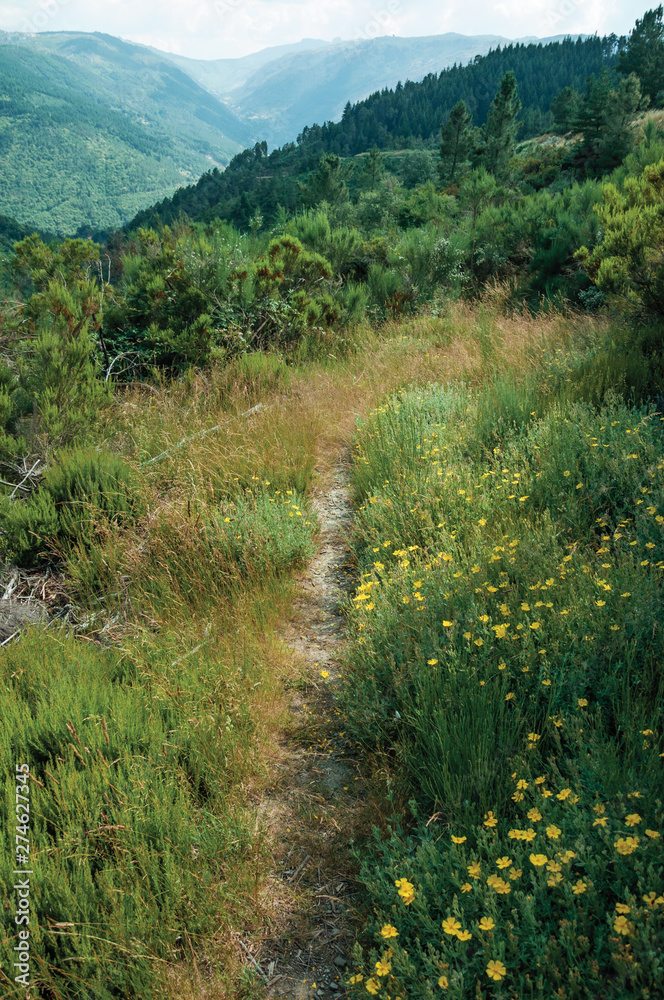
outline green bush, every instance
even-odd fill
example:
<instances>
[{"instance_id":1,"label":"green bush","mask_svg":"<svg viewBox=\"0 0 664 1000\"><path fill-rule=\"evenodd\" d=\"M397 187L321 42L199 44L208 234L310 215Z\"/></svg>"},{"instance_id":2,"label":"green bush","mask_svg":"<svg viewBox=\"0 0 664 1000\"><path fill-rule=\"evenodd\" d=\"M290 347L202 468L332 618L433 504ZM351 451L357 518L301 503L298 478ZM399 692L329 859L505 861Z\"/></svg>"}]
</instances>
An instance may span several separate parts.
<instances>
[{"instance_id":1,"label":"green bush","mask_svg":"<svg viewBox=\"0 0 664 1000\"><path fill-rule=\"evenodd\" d=\"M99 527L113 524L122 527L133 523L146 511L137 474L124 460L113 454L86 447L60 451L44 474L38 491L25 500L1 499L0 520L5 556L17 565L29 568L58 551L65 552L74 547L88 549L93 546Z\"/></svg>"},{"instance_id":2,"label":"green bush","mask_svg":"<svg viewBox=\"0 0 664 1000\"><path fill-rule=\"evenodd\" d=\"M355 995L457 998L633 998L661 993L664 970L657 958L664 934L663 771L662 712L664 643L658 624L662 616L664 553L664 470L661 416L607 397L602 408L562 400L550 391L549 369L567 371L569 360L563 351L545 364L539 381L498 381L480 394L452 387L403 391L378 408L358 430L354 484L358 505L354 544L362 576L348 612L353 642L347 657L343 701L348 731L384 765L389 760L399 800L412 799L413 820L406 834L393 819L393 835L377 840L364 856L361 877L371 909L366 953L356 951Z\"/></svg>"}]
</instances>

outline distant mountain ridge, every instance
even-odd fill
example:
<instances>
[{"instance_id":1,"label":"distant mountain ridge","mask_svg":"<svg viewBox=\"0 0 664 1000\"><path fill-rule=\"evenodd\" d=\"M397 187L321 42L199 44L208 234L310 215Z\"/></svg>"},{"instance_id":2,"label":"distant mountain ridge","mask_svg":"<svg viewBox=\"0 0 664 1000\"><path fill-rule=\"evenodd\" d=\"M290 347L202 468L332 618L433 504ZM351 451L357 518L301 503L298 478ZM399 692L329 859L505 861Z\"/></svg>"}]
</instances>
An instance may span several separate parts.
<instances>
[{"instance_id":1,"label":"distant mountain ridge","mask_svg":"<svg viewBox=\"0 0 664 1000\"><path fill-rule=\"evenodd\" d=\"M0 189L0 212L25 224L61 234L84 233L120 227L138 212L213 168L224 168L236 153L265 139L271 147L286 144L311 124L339 120L345 107L393 86L399 81L422 79L455 64L460 67L510 41L494 35L468 36L452 34L420 38L387 37L349 42L306 39L292 45L273 47L240 59L203 61L176 56L100 33L46 32L32 35L0 32L0 164L4 182Z\"/></svg>"},{"instance_id":2,"label":"distant mountain ridge","mask_svg":"<svg viewBox=\"0 0 664 1000\"><path fill-rule=\"evenodd\" d=\"M327 43L316 40L305 40L296 46L262 50L254 55L235 60L199 61L177 56L166 56L214 94L223 99L239 118L249 125L272 147L293 140L305 125L339 120L346 104L361 101L373 93L409 80L416 81L454 65L463 65L497 47L511 44L512 40L498 35L465 36L454 32L441 35L405 38L393 36ZM566 35L546 39L520 38L521 43L556 41Z\"/></svg>"}]
</instances>

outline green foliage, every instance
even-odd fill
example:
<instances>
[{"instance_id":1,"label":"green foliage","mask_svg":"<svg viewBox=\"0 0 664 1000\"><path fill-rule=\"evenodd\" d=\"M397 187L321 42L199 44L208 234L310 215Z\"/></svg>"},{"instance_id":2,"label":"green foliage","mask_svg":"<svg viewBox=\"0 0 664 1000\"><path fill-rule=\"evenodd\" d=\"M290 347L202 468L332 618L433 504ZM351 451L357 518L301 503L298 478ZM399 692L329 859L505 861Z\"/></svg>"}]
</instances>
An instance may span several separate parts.
<instances>
[{"instance_id":1,"label":"green foliage","mask_svg":"<svg viewBox=\"0 0 664 1000\"><path fill-rule=\"evenodd\" d=\"M644 105L638 78L633 74L620 80L616 86L609 72L605 70L597 78L592 77L588 80L585 95L580 105L574 128L582 133L582 140L574 150L574 159L579 168L592 174L600 175L618 166L632 150L635 143L634 118Z\"/></svg>"},{"instance_id":2,"label":"green foliage","mask_svg":"<svg viewBox=\"0 0 664 1000\"><path fill-rule=\"evenodd\" d=\"M468 113L465 103L462 99L455 105L450 112L447 123L441 126L442 138L440 149L440 161L438 170L441 187L456 183L468 166L471 154L476 144L476 140L472 126L472 118Z\"/></svg>"},{"instance_id":3,"label":"green foliage","mask_svg":"<svg viewBox=\"0 0 664 1000\"><path fill-rule=\"evenodd\" d=\"M256 732L246 707L261 676L260 658L245 645L230 657L219 640L188 657L185 669L175 667L183 648L176 638L164 636L160 652L148 647L109 651L79 639L39 631L3 651L0 756L4 787L0 815L6 829L14 828L16 759L30 764L31 926L32 980L37 988L56 997L102 1000L152 995L164 961L172 962L180 941L214 937L219 931L219 913L247 915L238 897L250 898L253 873L252 830L235 794ZM5 850L2 859L2 942L0 949L4 996L20 996L11 971L16 940L13 851ZM220 656L226 656L223 672L219 670Z\"/></svg>"},{"instance_id":4,"label":"green foliage","mask_svg":"<svg viewBox=\"0 0 664 1000\"><path fill-rule=\"evenodd\" d=\"M500 88L487 114L487 119L482 131L482 162L486 169L494 175L498 181L506 180L510 172L512 159L515 152L518 127L517 120L522 104L517 92L517 83L515 74L511 70L506 73L501 82Z\"/></svg>"},{"instance_id":5,"label":"green foliage","mask_svg":"<svg viewBox=\"0 0 664 1000\"><path fill-rule=\"evenodd\" d=\"M628 76L633 73L640 79L642 91L655 106L660 106L664 98L664 8L660 5L646 12L641 20L637 19L635 26L630 34L626 48L620 52L617 67L619 72Z\"/></svg>"},{"instance_id":6,"label":"green foliage","mask_svg":"<svg viewBox=\"0 0 664 1000\"><path fill-rule=\"evenodd\" d=\"M249 140L246 128L216 99L159 56L109 36L98 35L72 39L63 33L43 33L3 39L0 91L3 95L0 147L3 169L0 211L34 227L63 235L113 229L126 223L139 210L176 191L185 180L192 181L214 164L224 164Z\"/></svg>"},{"instance_id":7,"label":"green foliage","mask_svg":"<svg viewBox=\"0 0 664 1000\"><path fill-rule=\"evenodd\" d=\"M341 161L338 155L325 153L321 158L316 170L310 177L306 184L299 183L303 204L308 207L318 205L322 200L333 206L348 199L348 192L343 173ZM375 154L370 166L374 180L377 179L379 161Z\"/></svg>"},{"instance_id":8,"label":"green foliage","mask_svg":"<svg viewBox=\"0 0 664 1000\"><path fill-rule=\"evenodd\" d=\"M347 158L366 153L372 148L426 151L440 142L441 109L451 109L462 100L477 126L485 123L491 102L508 70L516 73L523 110L536 109L546 116L552 100L567 85L582 91L587 77L613 62L612 41L595 37L574 41L567 39L544 46L515 44L501 47L467 65L429 74L419 83L409 81L393 90L385 89L346 109L340 122L304 127L296 143L289 143L269 154L257 144L234 157L225 171L207 173L194 185L181 189L161 203L135 217L131 228L173 223L184 214L191 218L224 219L246 229L257 207L267 225L275 225L280 206L294 214L302 204L302 191L310 204L344 198L342 167L337 170L335 161L324 161L323 171L311 188L310 175L318 170L324 153ZM332 198L322 190L330 182ZM542 121L537 122L532 134L537 134Z\"/></svg>"},{"instance_id":9,"label":"green foliage","mask_svg":"<svg viewBox=\"0 0 664 1000\"><path fill-rule=\"evenodd\" d=\"M573 87L568 86L562 89L556 96L551 104L551 111L554 117L554 130L560 134L564 134L574 129L578 121L580 107L582 100L582 95Z\"/></svg>"},{"instance_id":10,"label":"green foliage","mask_svg":"<svg viewBox=\"0 0 664 1000\"><path fill-rule=\"evenodd\" d=\"M135 472L118 456L89 447L59 450L42 478L39 490L24 500L12 500L5 495L0 510L0 527L5 557L17 565L30 568L59 552L63 554L74 548L90 548L101 533L107 530L111 524L120 527L131 524L146 511Z\"/></svg>"},{"instance_id":11,"label":"green foliage","mask_svg":"<svg viewBox=\"0 0 664 1000\"><path fill-rule=\"evenodd\" d=\"M99 379L97 360L105 345L100 333L104 289L94 277L94 269L99 259L99 247L84 240L67 240L59 247L48 247L35 235L16 244L12 267L17 280L24 285L26 299L19 308L19 320L12 323L12 334L16 347L13 383L5 378L6 393L18 400L24 412L33 410L37 421L32 433L42 451L86 437L98 413L110 400L110 387ZM16 416L16 407L12 405L12 415Z\"/></svg>"},{"instance_id":12,"label":"green foliage","mask_svg":"<svg viewBox=\"0 0 664 1000\"><path fill-rule=\"evenodd\" d=\"M212 348L222 340L224 326L233 319L238 304L232 302L232 284L235 271L244 265L244 247L235 233L229 239L223 231L210 236L184 229L176 232L166 227L161 234L141 229L123 259L123 275L119 293L105 310L104 331L110 353L136 358L141 365L153 364L171 371L181 371L192 365L204 363L209 359Z\"/></svg>"},{"instance_id":13,"label":"green foliage","mask_svg":"<svg viewBox=\"0 0 664 1000\"><path fill-rule=\"evenodd\" d=\"M632 306L649 316L664 317L664 261L662 255L662 243L664 239L664 158L657 163L646 166L639 177L627 177L619 187L610 182L603 186L603 201L595 209L602 228L603 238L591 253L584 245L578 252L577 258L581 260L599 289L622 297Z\"/></svg>"},{"instance_id":14,"label":"green foliage","mask_svg":"<svg viewBox=\"0 0 664 1000\"><path fill-rule=\"evenodd\" d=\"M362 575L348 613L354 641L347 658L343 703L350 733L391 767L400 801L409 800L413 820L407 833L398 819L363 852L361 877L370 911L365 948L356 947L352 994L409 995L417 998L515 995L626 998L660 991L661 881L664 874L661 750L663 677L661 636L653 626L661 615L664 557L664 486L661 415L607 399L603 408L555 400L570 364L562 350L545 363L536 381L498 382L478 394L454 387L405 390L384 402L358 429L355 480L358 508L354 546Z\"/></svg>"},{"instance_id":15,"label":"green foliage","mask_svg":"<svg viewBox=\"0 0 664 1000\"><path fill-rule=\"evenodd\" d=\"M373 190L378 186L385 169L384 158L375 144L363 160L361 174L359 180L360 187Z\"/></svg>"}]
</instances>

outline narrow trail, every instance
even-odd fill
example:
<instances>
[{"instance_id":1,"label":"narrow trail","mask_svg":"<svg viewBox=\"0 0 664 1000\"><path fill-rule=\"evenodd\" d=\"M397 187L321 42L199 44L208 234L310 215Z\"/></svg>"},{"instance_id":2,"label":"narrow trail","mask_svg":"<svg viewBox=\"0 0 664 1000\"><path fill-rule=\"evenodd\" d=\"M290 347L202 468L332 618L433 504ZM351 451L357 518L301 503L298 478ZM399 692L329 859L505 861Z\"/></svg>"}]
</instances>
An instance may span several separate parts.
<instances>
[{"instance_id":1,"label":"narrow trail","mask_svg":"<svg viewBox=\"0 0 664 1000\"><path fill-rule=\"evenodd\" d=\"M350 529L352 512L349 495L347 459L342 459L316 492L312 502L321 526L318 552L299 580L299 592L282 641L291 652L300 682L291 691L292 732L285 737L273 787L261 803L260 822L268 828L275 845L275 866L265 899L272 924L254 946L251 964L259 967L270 1000L282 998L326 1000L343 996L353 938L350 915L353 896L353 866L349 844L362 824L367 811L356 759L345 737L333 696L341 684L339 660L345 644L344 620L339 605L352 583L352 567L345 535Z\"/></svg>"}]
</instances>

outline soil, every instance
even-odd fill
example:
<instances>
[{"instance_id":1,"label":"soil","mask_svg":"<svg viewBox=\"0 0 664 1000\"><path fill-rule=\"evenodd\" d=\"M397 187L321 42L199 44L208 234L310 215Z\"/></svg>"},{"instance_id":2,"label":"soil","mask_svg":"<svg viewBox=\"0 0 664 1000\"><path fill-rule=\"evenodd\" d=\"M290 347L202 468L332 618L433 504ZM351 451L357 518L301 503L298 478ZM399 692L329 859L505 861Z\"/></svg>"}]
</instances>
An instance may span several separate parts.
<instances>
[{"instance_id":1,"label":"soil","mask_svg":"<svg viewBox=\"0 0 664 1000\"><path fill-rule=\"evenodd\" d=\"M353 567L346 539L352 516L348 484L348 466L344 460L327 477L312 501L321 526L318 553L300 579L292 618L283 637L299 667L300 685L291 691L290 711L294 725L284 740L276 780L261 804L261 820L271 833L275 847L275 863L266 898L272 926L263 929L262 936L241 944L248 962L265 984L265 995L272 1000L282 998L326 1000L345 996L345 982L352 970L348 953L353 941L354 862L350 843L366 825L368 808L356 750L344 735L342 717L334 703L342 682L340 659L345 647L345 625L340 606L353 581Z\"/></svg>"}]
</instances>

